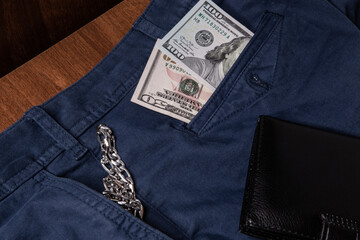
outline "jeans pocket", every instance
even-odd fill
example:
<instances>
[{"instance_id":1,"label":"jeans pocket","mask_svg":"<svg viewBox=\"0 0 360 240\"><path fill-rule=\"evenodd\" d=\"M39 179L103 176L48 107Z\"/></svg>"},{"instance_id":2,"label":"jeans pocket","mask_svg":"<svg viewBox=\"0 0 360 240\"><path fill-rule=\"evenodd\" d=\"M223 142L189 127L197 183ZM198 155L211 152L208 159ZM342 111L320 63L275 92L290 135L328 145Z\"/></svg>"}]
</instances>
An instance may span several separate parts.
<instances>
[{"instance_id":1,"label":"jeans pocket","mask_svg":"<svg viewBox=\"0 0 360 240\"><path fill-rule=\"evenodd\" d=\"M121 239L170 239L169 237L157 230L105 197L101 194L76 181L66 178L58 177L44 170L34 178L43 186L41 191L35 199L36 203L32 203L33 207L32 209L33 213L37 212L39 223L49 227L43 231L56 227L56 231L50 232L46 235L46 239L58 239L53 236L61 236L61 239L110 239L114 238Z\"/></svg>"},{"instance_id":2,"label":"jeans pocket","mask_svg":"<svg viewBox=\"0 0 360 240\"><path fill-rule=\"evenodd\" d=\"M252 38L215 91L200 111L188 124L182 123L181 127L197 135L202 134L238 112L242 111L249 107L263 96L274 86L276 78L276 67L279 49L283 16L275 13L265 12Z\"/></svg>"}]
</instances>

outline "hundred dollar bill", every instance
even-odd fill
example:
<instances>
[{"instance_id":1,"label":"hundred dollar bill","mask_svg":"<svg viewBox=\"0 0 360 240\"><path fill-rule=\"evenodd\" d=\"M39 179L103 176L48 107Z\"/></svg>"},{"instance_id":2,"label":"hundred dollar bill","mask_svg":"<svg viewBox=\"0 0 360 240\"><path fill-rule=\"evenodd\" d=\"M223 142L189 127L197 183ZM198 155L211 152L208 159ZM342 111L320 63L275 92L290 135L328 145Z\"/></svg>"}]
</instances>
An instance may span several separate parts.
<instances>
[{"instance_id":1,"label":"hundred dollar bill","mask_svg":"<svg viewBox=\"0 0 360 240\"><path fill-rule=\"evenodd\" d=\"M176 61L180 61L184 68L201 81L210 89L214 90L219 84L245 47L253 35L253 33L210 0L200 0L171 30L157 45L160 50L171 57Z\"/></svg>"},{"instance_id":2,"label":"hundred dollar bill","mask_svg":"<svg viewBox=\"0 0 360 240\"><path fill-rule=\"evenodd\" d=\"M142 106L188 123L200 110L212 94L214 92L202 84L197 79L193 77L174 61L170 59L167 55L162 53L155 45L154 48L149 58L146 66L133 95L131 101Z\"/></svg>"}]
</instances>

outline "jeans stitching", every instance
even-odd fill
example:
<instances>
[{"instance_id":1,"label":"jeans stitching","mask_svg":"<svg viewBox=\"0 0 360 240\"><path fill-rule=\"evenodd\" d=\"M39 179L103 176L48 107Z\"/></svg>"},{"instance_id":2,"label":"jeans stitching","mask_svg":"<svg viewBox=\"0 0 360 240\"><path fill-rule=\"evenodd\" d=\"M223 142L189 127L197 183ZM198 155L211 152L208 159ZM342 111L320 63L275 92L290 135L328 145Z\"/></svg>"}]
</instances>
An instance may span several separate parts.
<instances>
[{"instance_id":1,"label":"jeans stitching","mask_svg":"<svg viewBox=\"0 0 360 240\"><path fill-rule=\"evenodd\" d=\"M56 176L51 177L47 176L43 173L46 177L48 184L48 186L52 187L57 188L71 195L80 201L84 203L103 215L104 216L119 226L122 227L115 219L96 207L99 204L103 206L109 207L115 211L116 211L117 215L121 215L131 224L133 224L140 229L148 233L152 234L155 238L160 239L165 239L156 233L149 229L144 226L142 226L138 223L132 219L131 219L118 209L114 208L111 204L104 201L103 200L105 199L100 199L100 197L95 195L92 193L87 189L69 182L62 181L58 179L56 179ZM57 186L51 185L51 182L70 185L72 187L79 191L83 194L91 199L95 199L96 203L93 207L89 202L85 201L77 196L68 191L61 186ZM123 228L126 232L127 230Z\"/></svg>"},{"instance_id":2,"label":"jeans stitching","mask_svg":"<svg viewBox=\"0 0 360 240\"><path fill-rule=\"evenodd\" d=\"M132 74L131 81L132 81L131 86L125 86L121 84L114 89L111 93L111 94L103 96L105 100L101 103L97 102L94 103L88 112L89 113L85 115L79 119L69 128L69 132L72 132L74 129L79 127L79 125L83 124L85 129L89 128L93 123L94 122L98 120L102 117L109 111L122 101L125 96L126 98L126 96L137 83L134 79L137 78L138 74L142 71L138 70L136 72ZM89 119L87 123L86 124L80 123L87 118L88 118ZM83 131L84 130L76 132L79 134L74 136L76 137L80 136ZM118 93L122 87L126 88L122 92ZM141 64L140 70L144 68L145 64Z\"/></svg>"},{"instance_id":3,"label":"jeans stitching","mask_svg":"<svg viewBox=\"0 0 360 240\"><path fill-rule=\"evenodd\" d=\"M100 213L108 219L124 230L127 235L129 235L129 230L120 225L117 221L110 216L104 212L100 210L95 207L97 205L101 203L99 201L95 206L91 206L91 205L74 194L58 186L52 186L50 187L56 188L63 191L89 206L90 207ZM132 223L130 224L135 224L139 228L147 233L154 234L157 239L162 239L154 233L149 231L149 230L144 228L135 222L134 222L122 213L118 212L121 215L126 219ZM86 195L88 195L87 193ZM139 239L138 237L137 239Z\"/></svg>"},{"instance_id":4,"label":"jeans stitching","mask_svg":"<svg viewBox=\"0 0 360 240\"><path fill-rule=\"evenodd\" d=\"M59 97L65 94L74 90L74 87L78 85L90 76L92 72L96 70L104 64L108 62L111 57L115 54L117 49L119 48L124 44L125 44L128 38L133 35L134 30L136 30L136 27L139 22L140 21L135 21L135 22L132 27L128 32L117 44L103 59L88 72L82 77L77 81L67 88L60 92L50 99L42 104L43 107L45 107ZM154 0L152 0L148 6L138 19L141 19L153 6ZM88 82L89 83L92 81Z\"/></svg>"},{"instance_id":5,"label":"jeans stitching","mask_svg":"<svg viewBox=\"0 0 360 240\"><path fill-rule=\"evenodd\" d=\"M5 195L7 195L12 192L17 188L22 185L26 177L21 175L28 170L33 170L30 172L34 172L31 174L34 175L40 170L40 168L37 172L36 169L37 166L41 168L41 166L35 162L32 162L28 164L13 176L8 179L3 183L0 185L5 188L6 188L7 192L6 190ZM16 178L17 178L15 182L12 183L11 181L12 181ZM1 198L3 197L5 196L1 196Z\"/></svg>"},{"instance_id":6,"label":"jeans stitching","mask_svg":"<svg viewBox=\"0 0 360 240\"><path fill-rule=\"evenodd\" d=\"M240 63L240 61L238 61L230 70L227 75L229 77L225 77L225 78L229 78L233 73L237 67ZM195 122L191 125L196 124L196 119L199 119L204 113L204 111L200 111L195 117L196 117ZM215 97L214 93L210 99L209 99L207 104L209 105L214 101ZM221 91L221 89L223 89L225 84L220 84L218 87L219 89L217 93ZM249 51L249 48L246 48L244 52L244 54ZM247 62L244 68L244 70L247 66L248 64ZM233 85L236 84L237 81L236 80L233 84ZM252 58L248 61L249 62L250 62ZM262 20L264 17L263 15ZM242 70L241 73L239 74L242 74ZM205 125L207 123L206 121ZM262 22L261 20L260 22ZM205 108L204 110L206 110ZM200 130L201 132L201 129Z\"/></svg>"},{"instance_id":7,"label":"jeans stitching","mask_svg":"<svg viewBox=\"0 0 360 240\"><path fill-rule=\"evenodd\" d=\"M51 181L55 181L53 179L49 179L45 174L41 173L34 177L33 178L34 180L40 184L40 188L43 190L47 188L49 189L54 188L61 190L66 193L77 199L79 201L80 201L93 208L92 206L91 206L87 203L83 201L75 195L60 187L51 185ZM132 239L135 239L131 236L129 236L129 231L123 228L124 232ZM117 225L120 225L113 220L113 219L108 219ZM105 214L101 212L101 214L107 218L108 218ZM96 211L98 211L97 208Z\"/></svg>"},{"instance_id":8,"label":"jeans stitching","mask_svg":"<svg viewBox=\"0 0 360 240\"><path fill-rule=\"evenodd\" d=\"M17 121L2 132L0 134L0 139L8 135L12 131L17 128L14 128L26 119L22 117L23 118L21 118Z\"/></svg>"},{"instance_id":9,"label":"jeans stitching","mask_svg":"<svg viewBox=\"0 0 360 240\"><path fill-rule=\"evenodd\" d=\"M261 94L250 99L249 100L243 107L237 110L232 112L221 119L212 124L200 132L202 133L202 134L210 130L216 126L217 126L216 122L217 123L224 121L230 118L234 115L245 110L252 104L256 102L256 100L261 98L268 93L271 88L269 88L269 89L261 93Z\"/></svg>"},{"instance_id":10,"label":"jeans stitching","mask_svg":"<svg viewBox=\"0 0 360 240\"><path fill-rule=\"evenodd\" d=\"M151 208L155 210L163 217L169 222L180 232L181 232L182 235L186 237L186 239L191 239L189 235L179 226L164 214L159 209L155 207L151 204L143 197L139 194L137 194L145 204L151 207Z\"/></svg>"},{"instance_id":11,"label":"jeans stitching","mask_svg":"<svg viewBox=\"0 0 360 240\"><path fill-rule=\"evenodd\" d=\"M246 64L241 72L235 81L232 85L229 91L224 98L220 104L212 114L211 116L205 123L201 128L199 131L199 134L201 134L203 130L207 128L207 125L209 125L211 121L218 111L220 109L227 99L237 84L239 80L249 65L261 50L265 43L267 43L267 42L272 35L278 25L280 21L280 18L275 25L274 25L264 41L261 44L258 49L248 62ZM275 14L273 13L268 13L271 14ZM264 23L264 27L266 26ZM222 119L218 120L221 121ZM239 63L238 61L238 63L237 66ZM233 70L235 69L234 67Z\"/></svg>"}]
</instances>

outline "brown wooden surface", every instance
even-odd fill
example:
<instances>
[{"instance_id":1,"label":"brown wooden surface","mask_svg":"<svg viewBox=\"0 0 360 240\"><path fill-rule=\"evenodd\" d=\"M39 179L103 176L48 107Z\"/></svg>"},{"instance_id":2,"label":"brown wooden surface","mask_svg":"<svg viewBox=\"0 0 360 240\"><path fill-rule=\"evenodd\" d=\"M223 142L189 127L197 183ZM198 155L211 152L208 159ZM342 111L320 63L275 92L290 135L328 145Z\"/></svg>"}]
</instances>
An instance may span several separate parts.
<instances>
[{"instance_id":1,"label":"brown wooden surface","mask_svg":"<svg viewBox=\"0 0 360 240\"><path fill-rule=\"evenodd\" d=\"M151 0L125 0L119 4L47 50L0 79L0 133L21 117L24 112L32 106L40 104L71 85L78 80L95 66L121 39L130 29L132 25L137 18L146 8Z\"/></svg>"},{"instance_id":2,"label":"brown wooden surface","mask_svg":"<svg viewBox=\"0 0 360 240\"><path fill-rule=\"evenodd\" d=\"M1 31L0 38L0 78L8 73L67 36L119 3L122 0L14 0L0 0L0 27Z\"/></svg>"}]
</instances>

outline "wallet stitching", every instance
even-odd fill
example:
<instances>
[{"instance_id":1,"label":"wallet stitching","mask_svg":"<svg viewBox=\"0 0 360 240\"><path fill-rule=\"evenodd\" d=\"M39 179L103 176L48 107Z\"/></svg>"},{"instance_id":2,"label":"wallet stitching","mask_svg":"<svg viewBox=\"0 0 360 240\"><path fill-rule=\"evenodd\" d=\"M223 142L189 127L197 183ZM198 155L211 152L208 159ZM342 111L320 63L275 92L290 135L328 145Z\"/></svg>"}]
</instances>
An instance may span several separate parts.
<instances>
[{"instance_id":1,"label":"wallet stitching","mask_svg":"<svg viewBox=\"0 0 360 240\"><path fill-rule=\"evenodd\" d=\"M245 224L244 222L245 227L251 226L247 223L252 219L249 218L249 214L251 206L251 203L254 197L254 191L256 184L256 173L255 169L257 168L257 162L259 151L259 144L260 146L262 136L263 120L260 120L258 128L258 132L255 135L256 139L253 144L257 144L254 147L254 155L252 160L249 164L249 183L247 187L246 192L249 193L245 195L244 204L245 204L244 209L246 212L245 214L246 216Z\"/></svg>"},{"instance_id":2,"label":"wallet stitching","mask_svg":"<svg viewBox=\"0 0 360 240\"><path fill-rule=\"evenodd\" d=\"M333 214L325 213L327 214L323 214L323 221L329 225L337 226L350 231L355 231L353 232L359 233L359 226L357 221L342 217Z\"/></svg>"},{"instance_id":3,"label":"wallet stitching","mask_svg":"<svg viewBox=\"0 0 360 240\"><path fill-rule=\"evenodd\" d=\"M261 235L270 239L283 240L289 240L288 238L281 236L274 235L270 233L265 230L261 229L249 229L249 231L248 232L253 234L255 235L259 235L260 232L261 234Z\"/></svg>"},{"instance_id":4,"label":"wallet stitching","mask_svg":"<svg viewBox=\"0 0 360 240\"><path fill-rule=\"evenodd\" d=\"M265 230L276 230L281 231L283 232L292 234L297 236L304 237L310 239L315 240L318 238L304 234L294 231L286 229L280 227L268 226L253 224L251 224L250 227L258 227L262 228L263 232ZM276 235L271 235L273 234L277 234L277 232L270 232L267 234L272 236L279 237ZM290 239L288 238L286 237L286 239ZM289 237L291 237L290 235Z\"/></svg>"},{"instance_id":5,"label":"wallet stitching","mask_svg":"<svg viewBox=\"0 0 360 240\"><path fill-rule=\"evenodd\" d=\"M256 152L255 158L256 157L254 169L251 169L251 173L250 173L253 178L253 181L252 186L249 186L253 188L250 191L251 195L248 199L247 209L249 209L249 207L253 201L254 197L254 194L258 177L256 173L258 172L260 164L260 160L263 157L262 140L265 133L265 123L266 119L263 119L260 123L259 132L259 136L258 145L256 149L255 148ZM257 224L252 223L248 224L249 220L251 220L248 215L249 215L247 212L246 216L247 214L245 225L247 227L259 227L263 229L264 230L276 230L281 231L295 235L308 238L311 239L316 240L316 237L307 235L283 228L279 227Z\"/></svg>"},{"instance_id":6,"label":"wallet stitching","mask_svg":"<svg viewBox=\"0 0 360 240\"><path fill-rule=\"evenodd\" d=\"M253 176L254 175L253 170L254 166L254 162L257 157L257 152L259 136L261 125L261 121L259 121L255 131L253 145L253 149L251 152L248 174L248 182L246 186L244 198L244 207L243 205L244 216L248 216L249 214L250 204L251 200L253 197L253 190L252 192L253 187L252 185L254 181ZM247 222L249 219L249 217L246 217L244 224L244 226L247 226Z\"/></svg>"}]
</instances>

